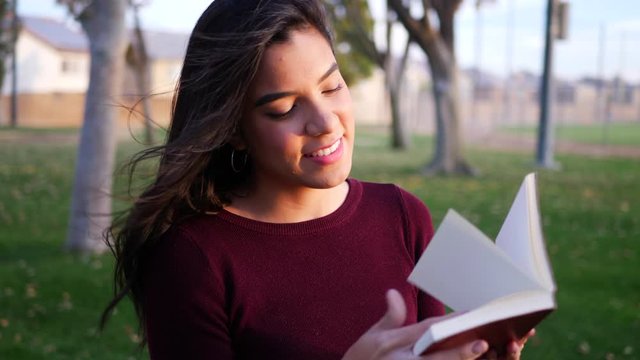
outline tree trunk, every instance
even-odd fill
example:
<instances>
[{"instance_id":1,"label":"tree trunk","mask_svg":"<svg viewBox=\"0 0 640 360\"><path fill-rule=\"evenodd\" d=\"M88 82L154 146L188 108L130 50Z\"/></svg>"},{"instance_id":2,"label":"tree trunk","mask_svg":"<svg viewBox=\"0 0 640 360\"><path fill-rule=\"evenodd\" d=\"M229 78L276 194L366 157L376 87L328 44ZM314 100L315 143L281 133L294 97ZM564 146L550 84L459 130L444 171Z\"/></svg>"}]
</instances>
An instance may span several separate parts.
<instances>
[{"instance_id":1,"label":"tree trunk","mask_svg":"<svg viewBox=\"0 0 640 360\"><path fill-rule=\"evenodd\" d=\"M409 37L406 43L404 53L397 67L394 68L393 57L391 53L390 46L388 46L384 65L386 85L389 97L392 121L392 149L405 150L411 145L411 139L409 135L407 120L403 115L400 106L400 93L403 81L411 41ZM387 23L387 44L391 44L391 34L392 22Z\"/></svg>"},{"instance_id":2,"label":"tree trunk","mask_svg":"<svg viewBox=\"0 0 640 360\"><path fill-rule=\"evenodd\" d=\"M433 92L436 115L436 139L434 157L423 170L423 174L435 174L440 173L473 175L475 172L463 158L463 149L459 109L460 105L454 42L454 17L461 0L422 1L423 13L427 14L432 10L437 14L439 26L437 31L431 24L432 20L430 16L424 16L418 20L412 17L411 13L402 0L388 0L389 6L393 9L415 43L419 45L428 58L433 84Z\"/></svg>"},{"instance_id":3,"label":"tree trunk","mask_svg":"<svg viewBox=\"0 0 640 360\"><path fill-rule=\"evenodd\" d=\"M399 89L392 87L388 87L388 89L392 119L392 149L405 150L410 146L410 139L405 122L401 114L400 107L400 98Z\"/></svg>"},{"instance_id":4,"label":"tree trunk","mask_svg":"<svg viewBox=\"0 0 640 360\"><path fill-rule=\"evenodd\" d=\"M148 55L146 50L146 46L142 31L138 12L140 6L134 6L134 40L132 45L133 55L132 61L135 71L136 84L139 95L141 97L142 113L144 121L145 137L145 143L151 145L154 143L153 124L151 111L150 94L150 71Z\"/></svg>"},{"instance_id":5,"label":"tree trunk","mask_svg":"<svg viewBox=\"0 0 640 360\"><path fill-rule=\"evenodd\" d=\"M107 248L103 238L103 233L111 223L111 192L117 139L116 134L117 97L120 95L122 76L124 68L125 32L124 20L125 10L125 0L93 0L80 16L80 21L89 39L91 61L89 85L85 100L84 122L82 128L75 172L68 233L66 248L73 251L84 252L102 252Z\"/></svg>"},{"instance_id":6,"label":"tree trunk","mask_svg":"<svg viewBox=\"0 0 640 360\"><path fill-rule=\"evenodd\" d=\"M435 150L433 158L422 171L426 176L439 173L450 174L476 175L476 171L463 159L463 137L461 131L461 124L459 90L457 74L457 67L454 57L449 57L445 60L438 56L429 56L429 63L431 72L434 101L436 116L436 129ZM445 48L440 51L447 51Z\"/></svg>"}]
</instances>

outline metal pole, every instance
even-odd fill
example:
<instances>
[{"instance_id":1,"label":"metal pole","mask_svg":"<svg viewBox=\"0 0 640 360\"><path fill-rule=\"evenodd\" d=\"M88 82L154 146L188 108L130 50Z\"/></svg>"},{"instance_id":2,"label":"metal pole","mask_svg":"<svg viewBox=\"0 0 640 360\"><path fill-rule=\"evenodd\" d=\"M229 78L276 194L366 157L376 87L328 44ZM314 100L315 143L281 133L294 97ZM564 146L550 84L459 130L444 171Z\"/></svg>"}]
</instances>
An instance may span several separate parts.
<instances>
[{"instance_id":1,"label":"metal pole","mask_svg":"<svg viewBox=\"0 0 640 360\"><path fill-rule=\"evenodd\" d=\"M597 121L603 124L602 133L602 143L607 144L607 126L606 122L607 104L606 96L608 96L605 92L605 86L604 67L606 51L605 53L606 29L604 23L600 25L599 43L598 47L597 78L597 89L596 110Z\"/></svg>"},{"instance_id":2,"label":"metal pole","mask_svg":"<svg viewBox=\"0 0 640 360\"><path fill-rule=\"evenodd\" d=\"M540 113L536 159L536 165L543 168L556 168L557 166L554 160L554 150L553 127L551 115L550 117L553 96L552 95L553 88L552 84L553 64L553 43L554 39L553 28L553 24L555 5L556 0L548 0L546 15L545 45L543 71L542 82L541 80Z\"/></svg>"},{"instance_id":3,"label":"metal pole","mask_svg":"<svg viewBox=\"0 0 640 360\"><path fill-rule=\"evenodd\" d=\"M513 31L514 15L513 0L508 0L507 21L506 53L505 56L506 63L505 65L506 73L504 86L503 103L503 124L511 123L512 93L511 95L512 88L511 84L513 73L513 41L514 37Z\"/></svg>"},{"instance_id":4,"label":"metal pole","mask_svg":"<svg viewBox=\"0 0 640 360\"><path fill-rule=\"evenodd\" d=\"M475 22L475 40L474 44L475 66L475 74L473 84L474 88L473 90L472 117L474 126L478 126L480 116L478 107L480 87L482 86L483 78L483 74L481 69L482 65L482 44L483 40L482 27L482 16L481 3L480 1L476 3Z\"/></svg>"}]
</instances>

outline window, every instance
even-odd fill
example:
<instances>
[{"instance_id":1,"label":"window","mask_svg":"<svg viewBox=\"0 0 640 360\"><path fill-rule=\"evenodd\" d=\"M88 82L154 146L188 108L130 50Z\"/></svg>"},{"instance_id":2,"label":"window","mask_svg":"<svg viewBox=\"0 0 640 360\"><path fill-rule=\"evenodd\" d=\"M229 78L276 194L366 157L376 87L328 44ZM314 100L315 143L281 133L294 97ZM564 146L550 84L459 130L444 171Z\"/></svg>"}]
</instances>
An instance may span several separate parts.
<instances>
[{"instance_id":1,"label":"window","mask_svg":"<svg viewBox=\"0 0 640 360\"><path fill-rule=\"evenodd\" d=\"M79 61L75 60L67 59L63 59L62 63L61 64L61 72L64 74L74 74L79 72L80 70L80 66Z\"/></svg>"}]
</instances>

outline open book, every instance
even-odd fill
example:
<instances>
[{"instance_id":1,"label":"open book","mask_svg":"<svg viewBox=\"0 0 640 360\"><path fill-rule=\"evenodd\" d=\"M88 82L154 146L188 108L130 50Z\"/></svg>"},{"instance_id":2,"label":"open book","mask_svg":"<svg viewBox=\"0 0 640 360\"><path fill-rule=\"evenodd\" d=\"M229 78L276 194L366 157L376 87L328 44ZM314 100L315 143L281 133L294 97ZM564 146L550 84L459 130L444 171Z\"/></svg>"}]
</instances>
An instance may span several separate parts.
<instances>
[{"instance_id":1,"label":"open book","mask_svg":"<svg viewBox=\"0 0 640 360\"><path fill-rule=\"evenodd\" d=\"M448 212L408 279L412 283L460 314L434 323L415 344L413 350L416 355L457 346L476 339L485 339L496 351L503 351L510 340L521 338L547 315L556 308L555 295L555 285L542 234L536 190L535 174L531 173L526 176L494 243L473 225L453 210Z\"/></svg>"}]
</instances>

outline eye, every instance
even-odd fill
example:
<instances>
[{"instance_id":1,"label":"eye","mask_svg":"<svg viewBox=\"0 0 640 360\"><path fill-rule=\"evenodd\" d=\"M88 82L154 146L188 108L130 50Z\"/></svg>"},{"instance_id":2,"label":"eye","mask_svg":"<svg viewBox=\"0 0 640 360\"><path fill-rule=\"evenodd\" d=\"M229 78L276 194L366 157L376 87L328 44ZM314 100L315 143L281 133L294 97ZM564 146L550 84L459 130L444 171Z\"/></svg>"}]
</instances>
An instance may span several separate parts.
<instances>
[{"instance_id":1,"label":"eye","mask_svg":"<svg viewBox=\"0 0 640 360\"><path fill-rule=\"evenodd\" d=\"M296 108L296 104L294 104L288 111L284 112L267 112L266 114L269 118L277 120L280 119L284 119L291 115L295 108Z\"/></svg>"},{"instance_id":2,"label":"eye","mask_svg":"<svg viewBox=\"0 0 640 360\"><path fill-rule=\"evenodd\" d=\"M341 83L337 83L339 84L334 88L327 90L326 90L321 93L326 94L332 94L337 92L343 88L345 86Z\"/></svg>"}]
</instances>

